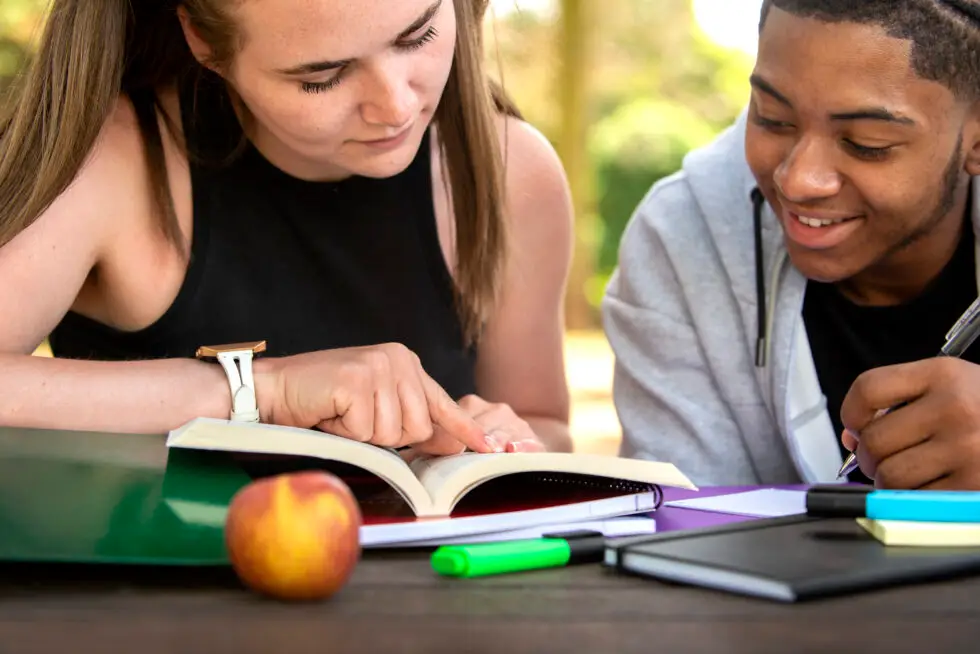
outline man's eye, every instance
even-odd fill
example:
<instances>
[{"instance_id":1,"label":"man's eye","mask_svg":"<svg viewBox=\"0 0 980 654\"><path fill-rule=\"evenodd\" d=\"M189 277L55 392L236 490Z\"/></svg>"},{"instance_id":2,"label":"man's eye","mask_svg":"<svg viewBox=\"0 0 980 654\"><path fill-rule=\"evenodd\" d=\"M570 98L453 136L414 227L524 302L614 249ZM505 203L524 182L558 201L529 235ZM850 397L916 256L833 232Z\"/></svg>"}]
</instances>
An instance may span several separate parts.
<instances>
[{"instance_id":1,"label":"man's eye","mask_svg":"<svg viewBox=\"0 0 980 654\"><path fill-rule=\"evenodd\" d=\"M769 119L758 115L754 115L753 120L757 125L767 129L780 129L792 127L791 123Z\"/></svg>"},{"instance_id":2,"label":"man's eye","mask_svg":"<svg viewBox=\"0 0 980 654\"><path fill-rule=\"evenodd\" d=\"M880 147L874 147L864 146L849 140L844 141L848 148L852 150L855 154L861 158L871 160L880 160L887 156L892 149L892 146Z\"/></svg>"}]
</instances>

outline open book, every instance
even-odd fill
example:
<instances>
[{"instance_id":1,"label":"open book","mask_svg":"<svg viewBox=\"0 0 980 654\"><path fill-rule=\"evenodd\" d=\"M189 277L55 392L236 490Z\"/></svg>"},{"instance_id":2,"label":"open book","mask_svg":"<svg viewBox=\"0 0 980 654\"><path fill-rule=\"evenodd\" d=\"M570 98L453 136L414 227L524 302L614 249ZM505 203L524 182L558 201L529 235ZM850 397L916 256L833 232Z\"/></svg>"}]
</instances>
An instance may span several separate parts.
<instances>
[{"instance_id":1,"label":"open book","mask_svg":"<svg viewBox=\"0 0 980 654\"><path fill-rule=\"evenodd\" d=\"M642 487L667 486L696 489L695 485L672 464L628 459L611 456L565 453L513 453L491 454L469 453L444 457L422 457L408 463L395 451L314 430L255 423L241 423L209 418L198 418L171 432L167 440L167 447L260 454L311 457L349 464L379 477L402 496L417 518L448 517L467 494L489 481L510 475L534 473L541 479L549 477L558 483L563 476L576 478L580 485L599 478L609 490L619 488L618 495L637 493Z\"/></svg>"}]
</instances>

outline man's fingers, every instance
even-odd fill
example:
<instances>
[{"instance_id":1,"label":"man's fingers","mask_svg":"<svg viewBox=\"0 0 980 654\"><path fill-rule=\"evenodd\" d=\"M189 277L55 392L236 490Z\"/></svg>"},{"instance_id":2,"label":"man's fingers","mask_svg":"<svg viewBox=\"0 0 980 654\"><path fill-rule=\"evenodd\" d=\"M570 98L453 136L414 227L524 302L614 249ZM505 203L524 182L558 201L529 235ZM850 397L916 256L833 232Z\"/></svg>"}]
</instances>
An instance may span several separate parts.
<instances>
[{"instance_id":1,"label":"man's fingers","mask_svg":"<svg viewBox=\"0 0 980 654\"><path fill-rule=\"evenodd\" d=\"M917 490L967 490L964 486L958 482L956 476L948 475L939 478L916 489Z\"/></svg>"},{"instance_id":2,"label":"man's fingers","mask_svg":"<svg viewBox=\"0 0 980 654\"><path fill-rule=\"evenodd\" d=\"M934 421L937 411L933 406L936 397L930 395L888 411L879 410L865 427L859 437L845 431L845 436L853 442L861 471L870 479L877 479L879 465L885 460L909 449L918 446L934 432Z\"/></svg>"},{"instance_id":3,"label":"man's fingers","mask_svg":"<svg viewBox=\"0 0 980 654\"><path fill-rule=\"evenodd\" d=\"M946 490L969 491L980 491L980 472L972 471L967 472L959 471L939 478L919 488L918 490Z\"/></svg>"},{"instance_id":4,"label":"man's fingers","mask_svg":"<svg viewBox=\"0 0 980 654\"><path fill-rule=\"evenodd\" d=\"M941 408L936 406L935 395L929 395L874 418L860 433L860 449L874 461L879 462L915 446L928 439L931 434L936 433L936 420Z\"/></svg>"},{"instance_id":5,"label":"man's fingers","mask_svg":"<svg viewBox=\"0 0 980 654\"><path fill-rule=\"evenodd\" d=\"M857 434L861 434L867 425L873 421L877 412L914 400L923 395L929 386L933 368L937 366L936 360L929 359L905 364L881 367L864 372L855 380L844 399L841 408L841 419L845 428Z\"/></svg>"},{"instance_id":6,"label":"man's fingers","mask_svg":"<svg viewBox=\"0 0 980 654\"><path fill-rule=\"evenodd\" d=\"M878 462L873 478L877 488L906 490L919 488L935 482L953 472L954 467L946 450L931 442L924 442L917 446L904 450Z\"/></svg>"}]
</instances>

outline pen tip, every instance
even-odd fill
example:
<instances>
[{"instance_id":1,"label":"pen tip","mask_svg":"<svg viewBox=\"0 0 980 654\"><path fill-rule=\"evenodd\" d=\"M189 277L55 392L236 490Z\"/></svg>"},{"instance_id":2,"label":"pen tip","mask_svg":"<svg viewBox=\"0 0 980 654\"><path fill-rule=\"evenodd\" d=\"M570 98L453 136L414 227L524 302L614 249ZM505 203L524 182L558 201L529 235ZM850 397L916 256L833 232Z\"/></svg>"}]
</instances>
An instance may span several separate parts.
<instances>
[{"instance_id":1,"label":"pen tip","mask_svg":"<svg viewBox=\"0 0 980 654\"><path fill-rule=\"evenodd\" d=\"M838 472L837 477L838 481L840 479L854 469L857 460L856 455L852 452L843 463Z\"/></svg>"}]
</instances>

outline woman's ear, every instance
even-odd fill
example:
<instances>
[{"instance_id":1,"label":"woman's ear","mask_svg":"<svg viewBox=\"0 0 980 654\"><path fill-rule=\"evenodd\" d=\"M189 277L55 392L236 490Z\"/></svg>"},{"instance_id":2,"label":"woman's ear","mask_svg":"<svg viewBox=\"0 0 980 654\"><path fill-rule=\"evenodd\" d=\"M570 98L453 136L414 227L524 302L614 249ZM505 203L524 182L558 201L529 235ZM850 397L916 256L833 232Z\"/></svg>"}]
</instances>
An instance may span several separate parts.
<instances>
[{"instance_id":1,"label":"woman's ear","mask_svg":"<svg viewBox=\"0 0 980 654\"><path fill-rule=\"evenodd\" d=\"M964 133L965 163L965 168L969 175L974 176L980 176L980 100L974 104L970 118Z\"/></svg>"},{"instance_id":2,"label":"woman's ear","mask_svg":"<svg viewBox=\"0 0 980 654\"><path fill-rule=\"evenodd\" d=\"M211 61L212 50L194 25L185 7L182 4L177 10L178 15L185 38L192 53L195 58L199 63L208 68L214 70Z\"/></svg>"}]
</instances>

